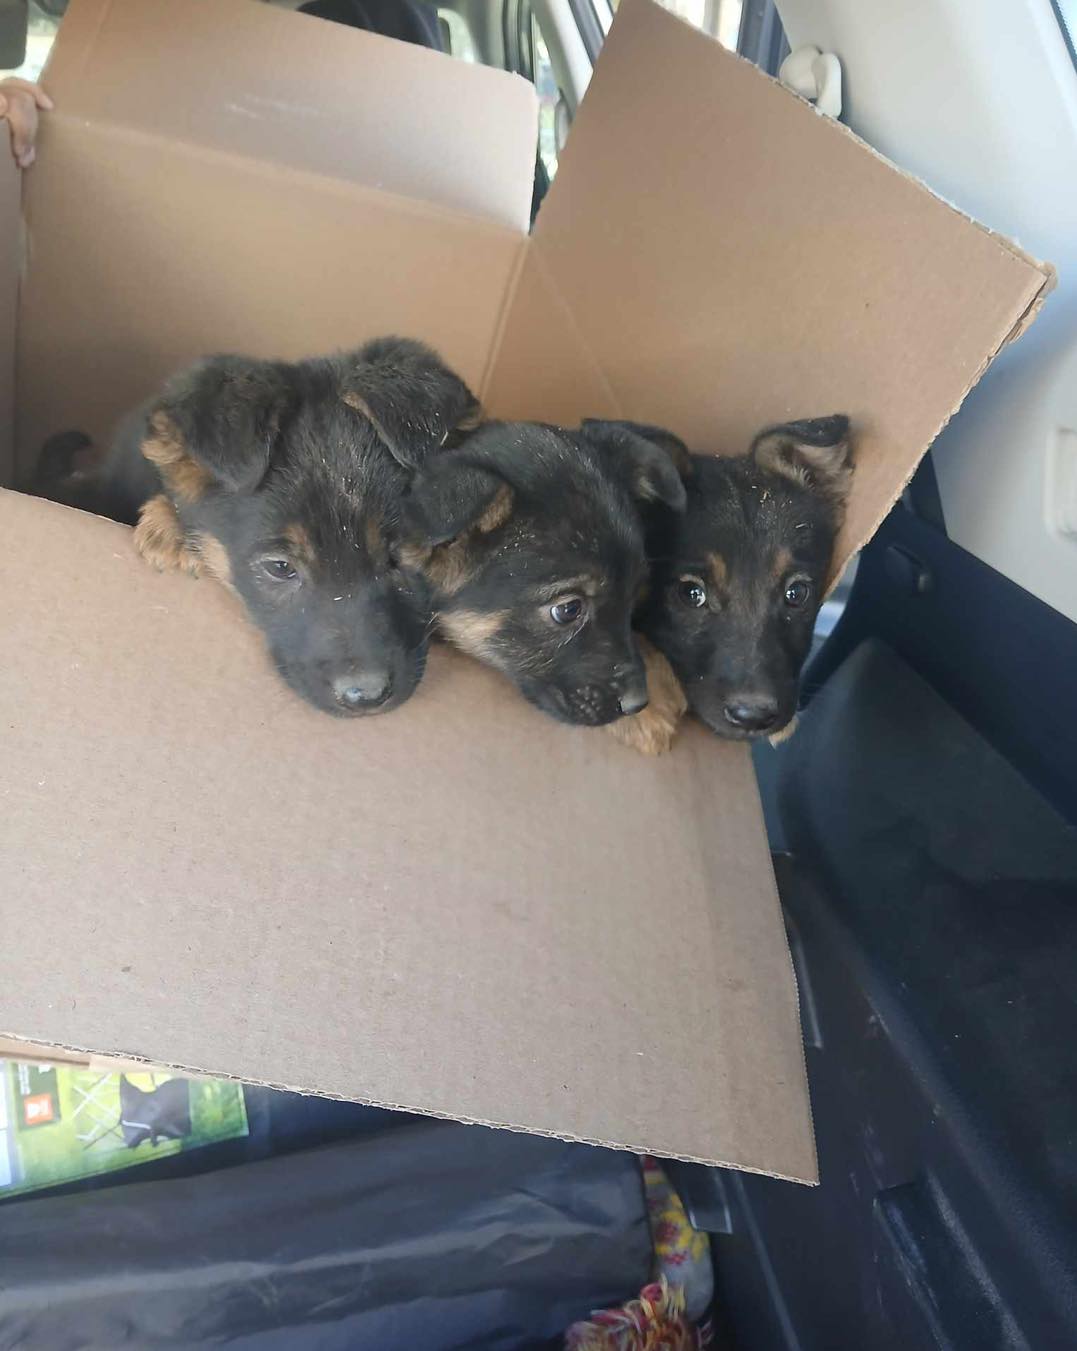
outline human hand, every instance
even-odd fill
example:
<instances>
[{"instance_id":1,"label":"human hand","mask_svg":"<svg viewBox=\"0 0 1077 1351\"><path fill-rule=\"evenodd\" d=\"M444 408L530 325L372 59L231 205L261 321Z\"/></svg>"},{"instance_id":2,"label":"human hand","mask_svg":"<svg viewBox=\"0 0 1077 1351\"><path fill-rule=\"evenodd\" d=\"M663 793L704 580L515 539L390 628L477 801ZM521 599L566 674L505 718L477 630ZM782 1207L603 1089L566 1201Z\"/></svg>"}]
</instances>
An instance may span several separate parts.
<instances>
[{"instance_id":1,"label":"human hand","mask_svg":"<svg viewBox=\"0 0 1077 1351\"><path fill-rule=\"evenodd\" d=\"M54 106L51 100L39 86L18 77L10 77L0 82L0 119L6 119L9 125L12 152L16 163L20 168L28 168L34 161L36 155L35 144L39 109L51 110Z\"/></svg>"}]
</instances>

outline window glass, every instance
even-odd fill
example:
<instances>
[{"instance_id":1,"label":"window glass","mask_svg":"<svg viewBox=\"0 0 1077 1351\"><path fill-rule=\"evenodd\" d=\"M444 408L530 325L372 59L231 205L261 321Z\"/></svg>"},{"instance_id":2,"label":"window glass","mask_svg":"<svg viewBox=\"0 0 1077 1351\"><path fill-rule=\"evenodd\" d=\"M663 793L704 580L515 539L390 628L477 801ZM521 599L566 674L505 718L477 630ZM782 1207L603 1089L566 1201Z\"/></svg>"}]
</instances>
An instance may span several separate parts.
<instances>
[{"instance_id":1,"label":"window glass","mask_svg":"<svg viewBox=\"0 0 1077 1351\"><path fill-rule=\"evenodd\" d=\"M66 4L51 0L43 7L31 0L28 9L28 28L26 58L22 66L16 69L0 71L0 77L15 76L37 82L59 25L59 21Z\"/></svg>"},{"instance_id":2,"label":"window glass","mask_svg":"<svg viewBox=\"0 0 1077 1351\"><path fill-rule=\"evenodd\" d=\"M539 98L539 154L551 181L556 173L558 157L557 112L560 96L546 44L537 21L532 14L531 22L535 88Z\"/></svg>"},{"instance_id":3,"label":"window glass","mask_svg":"<svg viewBox=\"0 0 1077 1351\"><path fill-rule=\"evenodd\" d=\"M736 51L744 0L660 0L665 7L683 19L715 37L728 49ZM618 0L595 0L596 5L607 5L610 10L616 11Z\"/></svg>"}]
</instances>

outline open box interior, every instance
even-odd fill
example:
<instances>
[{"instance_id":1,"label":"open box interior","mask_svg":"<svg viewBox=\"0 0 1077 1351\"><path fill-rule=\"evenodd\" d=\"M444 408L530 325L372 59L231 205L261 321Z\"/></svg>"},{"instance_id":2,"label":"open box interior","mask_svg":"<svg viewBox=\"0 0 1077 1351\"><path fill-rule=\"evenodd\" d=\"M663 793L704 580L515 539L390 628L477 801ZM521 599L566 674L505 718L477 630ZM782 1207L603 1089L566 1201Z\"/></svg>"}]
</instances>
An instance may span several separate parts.
<instances>
[{"instance_id":1,"label":"open box interior","mask_svg":"<svg viewBox=\"0 0 1077 1351\"><path fill-rule=\"evenodd\" d=\"M0 849L8 888L0 1035L813 1181L815 1164L793 979L749 756L690 725L661 761L641 760L599 732L559 726L526 705L497 676L441 651L415 698L391 716L343 726L303 705L278 683L234 599L212 583L154 574L137 559L125 528L8 492L0 504L7 546L0 614ZM527 233L536 126L535 93L520 79L246 0L73 0L42 82L55 101L31 173L0 168L0 226L11 245L0 273L0 449L9 481L52 432L76 426L105 441L115 420L175 368L211 350L296 358L394 331L430 341L481 394L489 414L567 422L611 414L667 425L699 450L739 453L764 424L845 410L856 427L856 475L835 570L870 536L937 433L1000 348L1030 321L1050 284L1050 270L960 214L749 65L647 0L624 0L532 236Z\"/></svg>"}]
</instances>

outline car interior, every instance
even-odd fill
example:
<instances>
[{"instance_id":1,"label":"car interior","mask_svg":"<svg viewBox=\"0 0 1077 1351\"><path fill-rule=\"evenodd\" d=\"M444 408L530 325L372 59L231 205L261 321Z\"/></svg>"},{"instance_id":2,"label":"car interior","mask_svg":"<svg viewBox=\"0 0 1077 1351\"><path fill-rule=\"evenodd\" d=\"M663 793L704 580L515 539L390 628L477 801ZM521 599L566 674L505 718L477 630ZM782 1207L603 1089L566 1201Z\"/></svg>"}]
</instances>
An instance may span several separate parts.
<instances>
[{"instance_id":1,"label":"car interior","mask_svg":"<svg viewBox=\"0 0 1077 1351\"><path fill-rule=\"evenodd\" d=\"M689 1162L664 1165L693 1227L709 1239L713 1344L743 1351L976 1351L1077 1346L1077 382L1077 4L1072 0L777 0L668 0L666 7L785 84L797 52L836 58L813 97L868 145L963 211L1058 266L1058 290L1027 338L1005 350L937 439L878 532L834 587L819 616L795 737L756 745L754 759L796 973L822 1180L816 1188ZM392 1206L411 1215L397 1301L427 1300L428 1338L405 1320L366 1325L328 1318L252 1334L238 1312L235 1346L556 1346L576 1307L617 1292L617 1271L597 1270L569 1299L570 1276L601 1260L587 1235L607 1223L636 1262L643 1215L618 1219L617 1198L634 1183L621 1156L562 1179L593 1203L590 1217L527 1230L550 1258L527 1308L503 1274L504 1326L494 1303L480 1314L461 1253L435 1273L421 1241L466 1212L459 1243L470 1252L514 1242L503 1199L516 1191L542 1203L559 1167L532 1157L516 1176L494 1142L471 1167L465 1128L266 1089L249 1090L250 1137L150 1163L116 1192L116 1223L143 1233L178 1184L189 1186L172 1223L175 1246L244 1212L268 1232L289 1227L240 1176L245 1165L272 1163L280 1194L316 1193L321 1261L363 1248L365 1225L398 1234ZM556 184L559 156L618 8L615 0L423 0L266 1L400 38L524 76L541 99L532 221ZM38 1292L109 1282L108 1251L90 1254L90 1204L110 1186L107 1176L0 1203L0 1252L23 1254L0 1284ZM63 0L0 0L0 67L34 80L67 8ZM48 1206L75 1198L83 1207L62 1221L86 1239L50 1266ZM11 1340L0 1318L0 1345L104 1345L96 1340ZM177 1255L175 1283L195 1279ZM429 1181L440 1158L444 1187ZM204 1260L225 1262L226 1243ZM295 1260L312 1260L296 1237Z\"/></svg>"}]
</instances>

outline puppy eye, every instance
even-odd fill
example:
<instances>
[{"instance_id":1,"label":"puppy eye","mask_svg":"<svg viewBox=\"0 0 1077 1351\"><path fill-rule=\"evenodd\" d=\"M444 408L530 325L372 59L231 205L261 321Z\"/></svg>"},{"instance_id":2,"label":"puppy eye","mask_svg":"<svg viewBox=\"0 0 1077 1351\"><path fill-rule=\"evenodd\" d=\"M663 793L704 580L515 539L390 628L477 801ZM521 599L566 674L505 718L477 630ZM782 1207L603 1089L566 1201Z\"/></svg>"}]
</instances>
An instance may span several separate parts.
<instances>
[{"instance_id":1,"label":"puppy eye","mask_svg":"<svg viewBox=\"0 0 1077 1351\"><path fill-rule=\"evenodd\" d=\"M789 608L796 609L803 608L810 598L812 593L811 583L804 579L794 579L787 584L784 593L784 601Z\"/></svg>"},{"instance_id":2,"label":"puppy eye","mask_svg":"<svg viewBox=\"0 0 1077 1351\"><path fill-rule=\"evenodd\" d=\"M550 608L549 613L554 623L561 626L566 626L576 623L582 616L584 609L584 603L579 597L568 597L554 603Z\"/></svg>"},{"instance_id":3,"label":"puppy eye","mask_svg":"<svg viewBox=\"0 0 1077 1351\"><path fill-rule=\"evenodd\" d=\"M287 559L279 558L261 559L261 566L264 572L275 581L287 581L298 577L297 571Z\"/></svg>"},{"instance_id":4,"label":"puppy eye","mask_svg":"<svg viewBox=\"0 0 1077 1351\"><path fill-rule=\"evenodd\" d=\"M678 585L678 595L683 604L691 608L702 608L707 602L707 593L705 587L698 579L687 578L681 580Z\"/></svg>"}]
</instances>

